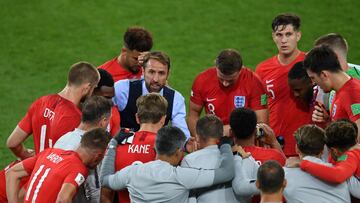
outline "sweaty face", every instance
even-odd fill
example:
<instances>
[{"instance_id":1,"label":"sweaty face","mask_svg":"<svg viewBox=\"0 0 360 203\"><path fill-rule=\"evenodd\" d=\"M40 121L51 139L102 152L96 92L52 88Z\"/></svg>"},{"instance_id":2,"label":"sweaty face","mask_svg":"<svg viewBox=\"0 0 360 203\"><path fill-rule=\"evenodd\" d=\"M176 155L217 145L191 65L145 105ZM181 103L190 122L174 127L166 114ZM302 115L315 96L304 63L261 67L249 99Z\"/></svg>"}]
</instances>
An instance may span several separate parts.
<instances>
[{"instance_id":1,"label":"sweaty face","mask_svg":"<svg viewBox=\"0 0 360 203\"><path fill-rule=\"evenodd\" d=\"M146 86L149 92L160 92L162 88L166 85L166 83L168 76L168 69L167 65L163 64L158 61L154 59L150 59L146 64L144 68L144 78Z\"/></svg>"},{"instance_id":2,"label":"sweaty face","mask_svg":"<svg viewBox=\"0 0 360 203\"><path fill-rule=\"evenodd\" d=\"M316 85L320 86L321 89L326 93L330 92L332 90L331 87L329 83L329 79L324 75L326 74L322 72L319 74L317 74L308 69L307 72L307 73L310 78Z\"/></svg>"},{"instance_id":3,"label":"sweaty face","mask_svg":"<svg viewBox=\"0 0 360 203\"><path fill-rule=\"evenodd\" d=\"M139 66L138 58L141 52L135 51L137 50L132 50L126 49L125 56L125 65L127 69L133 73L138 73L141 69L140 64Z\"/></svg>"},{"instance_id":4,"label":"sweaty face","mask_svg":"<svg viewBox=\"0 0 360 203\"><path fill-rule=\"evenodd\" d=\"M240 74L240 71L236 72L232 74L228 75L223 74L217 67L216 69L217 73L217 77L219 82L221 86L226 88L229 87L230 87L237 82L238 79Z\"/></svg>"},{"instance_id":5,"label":"sweaty face","mask_svg":"<svg viewBox=\"0 0 360 203\"><path fill-rule=\"evenodd\" d=\"M302 100L307 103L310 103L312 99L313 95L313 86L311 81L304 79L289 79L288 82L289 86L293 92L294 96L297 98Z\"/></svg>"},{"instance_id":6,"label":"sweaty face","mask_svg":"<svg viewBox=\"0 0 360 203\"><path fill-rule=\"evenodd\" d=\"M297 44L301 37L301 33L299 31L295 31L292 25L288 25L284 26L280 25L275 32L272 33L272 36L275 43L279 51L279 54L287 55L291 55L297 48Z\"/></svg>"}]
</instances>

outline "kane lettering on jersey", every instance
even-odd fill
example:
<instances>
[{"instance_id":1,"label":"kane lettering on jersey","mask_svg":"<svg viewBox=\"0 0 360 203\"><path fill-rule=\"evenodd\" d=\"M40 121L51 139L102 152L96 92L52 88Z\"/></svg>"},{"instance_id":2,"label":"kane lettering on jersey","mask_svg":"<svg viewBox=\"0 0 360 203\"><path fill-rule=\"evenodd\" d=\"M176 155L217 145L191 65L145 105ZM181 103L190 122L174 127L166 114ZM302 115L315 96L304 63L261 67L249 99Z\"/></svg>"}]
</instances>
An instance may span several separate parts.
<instances>
[{"instance_id":1,"label":"kane lettering on jersey","mask_svg":"<svg viewBox=\"0 0 360 203\"><path fill-rule=\"evenodd\" d=\"M67 151L60 149L52 149L54 148L45 150L41 153L22 162L25 169L31 176L28 183L24 199L24 203L29 203L55 202L63 184L68 183L73 185L77 188L84 182L89 172L77 153L73 151Z\"/></svg>"},{"instance_id":2,"label":"kane lettering on jersey","mask_svg":"<svg viewBox=\"0 0 360 203\"><path fill-rule=\"evenodd\" d=\"M238 79L236 83L230 87L226 88L222 87L218 80L216 72L216 68L211 68L199 74L196 78L193 84L190 100L197 105L204 106L207 114L214 114L222 120L224 124L229 124L229 115L233 109L243 107L251 108L253 110L267 109L266 93L261 81L260 80L257 75L247 68L242 68Z\"/></svg>"},{"instance_id":3,"label":"kane lettering on jersey","mask_svg":"<svg viewBox=\"0 0 360 203\"><path fill-rule=\"evenodd\" d=\"M98 67L101 69L103 69L110 73L112 75L114 82L125 79L140 79L142 75L142 68L139 68L139 72L135 74L127 70L122 66L119 63L117 58L115 58L109 61Z\"/></svg>"},{"instance_id":4,"label":"kane lettering on jersey","mask_svg":"<svg viewBox=\"0 0 360 203\"><path fill-rule=\"evenodd\" d=\"M34 146L36 154L42 151L47 148L52 147L59 138L66 133L76 128L79 124L81 120L81 111L70 101L62 97L57 94L52 95L44 96L36 100L30 107L27 113L17 125L24 131L29 134L33 134Z\"/></svg>"},{"instance_id":5,"label":"kane lettering on jersey","mask_svg":"<svg viewBox=\"0 0 360 203\"><path fill-rule=\"evenodd\" d=\"M156 156L154 147L155 143L156 134L151 132L144 131L135 132L134 136L127 140L126 144L120 145L117 148L115 166L115 170L118 171L132 164L133 162L138 161L144 163L155 160ZM119 202L124 203L130 203L130 200L128 191L126 189L118 192Z\"/></svg>"},{"instance_id":6,"label":"kane lettering on jersey","mask_svg":"<svg viewBox=\"0 0 360 203\"><path fill-rule=\"evenodd\" d=\"M350 80L345 83L335 95L335 97L331 106L331 110L330 113L332 120L336 120L344 118L351 120L351 121L356 122L359 118L360 120L360 80L352 78Z\"/></svg>"},{"instance_id":7,"label":"kane lettering on jersey","mask_svg":"<svg viewBox=\"0 0 360 203\"><path fill-rule=\"evenodd\" d=\"M282 65L278 60L277 55L270 58L259 64L256 69L256 72L259 76L265 85L268 97L269 117L269 123L271 128L273 129L277 136L283 136L285 140L285 144L283 150L286 156L297 156L295 149L295 140L293 135L294 131L298 129L301 125L312 123L311 119L312 111L309 105L295 98L288 84L288 73L295 63L304 60L305 53L301 52L294 61L287 65Z\"/></svg>"}]
</instances>

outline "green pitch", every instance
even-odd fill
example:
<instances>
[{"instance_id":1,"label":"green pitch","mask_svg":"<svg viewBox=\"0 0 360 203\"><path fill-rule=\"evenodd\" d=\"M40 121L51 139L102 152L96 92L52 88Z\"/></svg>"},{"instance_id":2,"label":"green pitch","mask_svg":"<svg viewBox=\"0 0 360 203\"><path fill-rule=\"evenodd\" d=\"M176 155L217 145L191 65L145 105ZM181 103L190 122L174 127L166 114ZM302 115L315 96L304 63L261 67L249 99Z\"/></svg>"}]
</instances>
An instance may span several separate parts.
<instances>
[{"instance_id":1,"label":"green pitch","mask_svg":"<svg viewBox=\"0 0 360 203\"><path fill-rule=\"evenodd\" d=\"M263 0L259 1L237 0L207 1L186 0L182 1L162 1L158 0L148 1L136 0L78 1L74 0L50 1L39 0L35 1L4 0L0 2L0 72L1 76L0 85L1 94L0 107L0 165L1 169L14 158L6 147L6 139L18 122L26 112L30 104L39 96L60 91L65 84L67 71L71 64L81 60L89 61L97 66L119 54L122 43L122 34L128 26L135 25L144 26L153 33L155 49L165 51L172 59L170 85L181 92L188 101L192 81L197 74L214 63L214 58L223 48L234 48L240 51L246 66L253 68L261 61L277 53L271 38L270 24L274 16L281 12L296 12L302 19L302 38L299 44L301 50L309 50L314 40L321 35L331 32L338 32L346 38L350 46L349 61L353 63L360 63L360 26L359 13L356 9L360 7L360 1L334 1L330 0L318 1L309 0L299 1L273 1ZM26 144L31 147L31 139Z\"/></svg>"}]
</instances>

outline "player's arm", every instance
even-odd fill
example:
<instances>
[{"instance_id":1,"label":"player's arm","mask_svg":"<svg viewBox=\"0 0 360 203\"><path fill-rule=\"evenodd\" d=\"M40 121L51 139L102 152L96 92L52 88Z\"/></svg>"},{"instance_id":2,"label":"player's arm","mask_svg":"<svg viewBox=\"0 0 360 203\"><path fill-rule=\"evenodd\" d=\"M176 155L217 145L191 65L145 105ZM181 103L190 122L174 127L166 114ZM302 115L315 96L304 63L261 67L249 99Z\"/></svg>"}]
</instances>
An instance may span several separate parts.
<instances>
[{"instance_id":1,"label":"player's arm","mask_svg":"<svg viewBox=\"0 0 360 203\"><path fill-rule=\"evenodd\" d=\"M354 176L353 176L347 180L347 184L349 189L350 194L356 198L360 199L360 179Z\"/></svg>"},{"instance_id":2,"label":"player's arm","mask_svg":"<svg viewBox=\"0 0 360 203\"><path fill-rule=\"evenodd\" d=\"M23 160L24 159L28 158L35 155L35 154L34 150L26 148L23 143L27 138L30 135L27 133L18 126L16 126L12 133L10 135L7 140L7 146L14 154L16 156Z\"/></svg>"},{"instance_id":3,"label":"player's arm","mask_svg":"<svg viewBox=\"0 0 360 203\"><path fill-rule=\"evenodd\" d=\"M302 160L300 164L300 168L305 171L325 181L338 184L343 182L347 180L349 178L356 172L358 165L359 165L358 160L354 155L353 153L348 153L344 155L347 156L346 160L338 162L337 162L335 166L328 166L321 164L316 163L306 160Z\"/></svg>"},{"instance_id":4,"label":"player's arm","mask_svg":"<svg viewBox=\"0 0 360 203\"><path fill-rule=\"evenodd\" d=\"M358 129L360 129L360 119L357 119L355 122L357 126ZM358 139L358 143L360 140L359 141L360 138L360 130L358 130L358 137L357 135Z\"/></svg>"},{"instance_id":5,"label":"player's arm","mask_svg":"<svg viewBox=\"0 0 360 203\"><path fill-rule=\"evenodd\" d=\"M6 173L6 190L8 202L18 203L19 201L20 182L21 178L29 175L27 171L25 169L22 162L20 162L9 169Z\"/></svg>"},{"instance_id":6,"label":"player's arm","mask_svg":"<svg viewBox=\"0 0 360 203\"><path fill-rule=\"evenodd\" d=\"M189 110L188 121L187 119L189 129L191 134L191 136L195 137L196 133L196 124L200 116L203 106L198 105L191 101L189 103Z\"/></svg>"},{"instance_id":7,"label":"player's arm","mask_svg":"<svg viewBox=\"0 0 360 203\"><path fill-rule=\"evenodd\" d=\"M101 190L101 197L100 202L105 203L113 203L114 195L115 194L114 191L108 188L102 187Z\"/></svg>"},{"instance_id":8,"label":"player's arm","mask_svg":"<svg viewBox=\"0 0 360 203\"><path fill-rule=\"evenodd\" d=\"M259 166L258 165L253 158L242 159L239 155L234 157L235 167L235 176L233 180L232 181L232 187L235 194L241 196L251 196L260 193L258 189L255 184L257 171Z\"/></svg>"},{"instance_id":9,"label":"player's arm","mask_svg":"<svg viewBox=\"0 0 360 203\"><path fill-rule=\"evenodd\" d=\"M57 197L56 202L57 203L71 203L73 198L76 193L77 187L74 185L70 183L64 183L62 186L60 191Z\"/></svg>"}]
</instances>

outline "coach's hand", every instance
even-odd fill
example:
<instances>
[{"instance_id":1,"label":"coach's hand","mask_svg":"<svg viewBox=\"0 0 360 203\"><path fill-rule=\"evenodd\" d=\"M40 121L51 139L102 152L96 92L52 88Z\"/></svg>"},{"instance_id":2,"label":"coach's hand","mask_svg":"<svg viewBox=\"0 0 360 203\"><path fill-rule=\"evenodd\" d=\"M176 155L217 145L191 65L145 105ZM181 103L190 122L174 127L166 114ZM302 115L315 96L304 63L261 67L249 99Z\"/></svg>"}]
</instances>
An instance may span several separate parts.
<instances>
[{"instance_id":1,"label":"coach's hand","mask_svg":"<svg viewBox=\"0 0 360 203\"><path fill-rule=\"evenodd\" d=\"M114 136L114 138L117 142L119 144L123 142L123 141L129 137L133 136L134 134L134 132L126 128L122 128L117 134L118 135Z\"/></svg>"}]
</instances>

